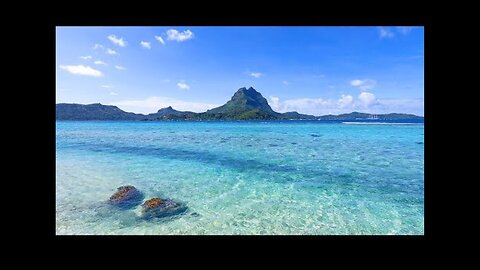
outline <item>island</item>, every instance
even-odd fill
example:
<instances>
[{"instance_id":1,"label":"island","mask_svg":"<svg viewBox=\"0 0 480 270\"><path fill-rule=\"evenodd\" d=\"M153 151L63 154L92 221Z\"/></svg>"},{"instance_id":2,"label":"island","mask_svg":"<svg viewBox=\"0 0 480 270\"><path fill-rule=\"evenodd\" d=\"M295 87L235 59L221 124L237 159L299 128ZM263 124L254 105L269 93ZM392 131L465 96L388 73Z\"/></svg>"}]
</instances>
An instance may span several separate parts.
<instances>
[{"instance_id":1,"label":"island","mask_svg":"<svg viewBox=\"0 0 480 270\"><path fill-rule=\"evenodd\" d=\"M402 120L423 119L423 117L411 114L394 113L386 114L374 114L355 112L346 114L317 116L297 113L296 111L283 113L275 112L270 106L267 101L260 92L256 91L253 87L248 88L242 87L236 91L230 100L222 106L198 113L187 111L179 111L174 109L170 106L159 110L155 113L148 114L148 115L126 112L115 106L96 103L87 105L62 103L56 104L56 120L129 120L148 121L171 120L338 120L342 121L361 120Z\"/></svg>"}]
</instances>

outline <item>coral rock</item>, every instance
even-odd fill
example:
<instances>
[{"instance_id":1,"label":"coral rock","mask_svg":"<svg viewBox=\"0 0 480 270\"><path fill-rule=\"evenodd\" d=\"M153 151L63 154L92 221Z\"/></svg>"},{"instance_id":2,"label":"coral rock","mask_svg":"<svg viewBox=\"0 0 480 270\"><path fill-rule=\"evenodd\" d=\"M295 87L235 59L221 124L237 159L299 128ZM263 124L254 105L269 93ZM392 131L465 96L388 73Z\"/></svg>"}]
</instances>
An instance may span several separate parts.
<instances>
[{"instance_id":1,"label":"coral rock","mask_svg":"<svg viewBox=\"0 0 480 270\"><path fill-rule=\"evenodd\" d=\"M123 186L119 187L115 193L110 197L109 202L111 204L119 206L128 206L126 207L134 206L140 204L143 199L143 194L133 186L129 185L127 186Z\"/></svg>"},{"instance_id":2,"label":"coral rock","mask_svg":"<svg viewBox=\"0 0 480 270\"><path fill-rule=\"evenodd\" d=\"M164 217L179 214L185 211L186 207L180 203L174 201L170 199L153 198L144 202L142 206L142 217L147 219L157 217Z\"/></svg>"}]
</instances>

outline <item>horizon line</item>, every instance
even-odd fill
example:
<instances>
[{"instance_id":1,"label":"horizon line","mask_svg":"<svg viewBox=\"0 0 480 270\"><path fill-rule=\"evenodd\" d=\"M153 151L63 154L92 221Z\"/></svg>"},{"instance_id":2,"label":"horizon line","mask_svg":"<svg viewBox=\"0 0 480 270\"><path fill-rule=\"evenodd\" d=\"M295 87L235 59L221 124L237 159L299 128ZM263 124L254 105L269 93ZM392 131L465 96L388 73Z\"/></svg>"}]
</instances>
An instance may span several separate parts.
<instances>
[{"instance_id":1,"label":"horizon line","mask_svg":"<svg viewBox=\"0 0 480 270\"><path fill-rule=\"evenodd\" d=\"M336 116L344 114L358 113L374 115L378 115L397 114L406 114L424 118L424 115L419 115L412 113L401 113L397 112L381 113L373 113L365 112L353 111L348 113L332 114L319 115L307 114L296 111L289 111L284 113L290 113L295 112L301 114L308 115L316 117L329 116ZM154 114L157 112L154 112L146 114L126 111L120 108L116 105L97 103L84 104L80 103L70 103L62 102L60 103L55 103L55 105L63 104L76 105L83 105L81 106L93 105L112 106L117 108L127 113L131 113L140 115L144 115L146 116L150 114ZM181 111L177 110L170 105L169 106L158 109L157 111L163 109L171 107L174 110L181 112L192 112L190 111ZM198 112L199 113L198 114L207 112L209 110L202 112ZM280 114L285 114L279 112L273 111ZM197 113L197 112L193 112L193 113Z\"/></svg>"}]
</instances>

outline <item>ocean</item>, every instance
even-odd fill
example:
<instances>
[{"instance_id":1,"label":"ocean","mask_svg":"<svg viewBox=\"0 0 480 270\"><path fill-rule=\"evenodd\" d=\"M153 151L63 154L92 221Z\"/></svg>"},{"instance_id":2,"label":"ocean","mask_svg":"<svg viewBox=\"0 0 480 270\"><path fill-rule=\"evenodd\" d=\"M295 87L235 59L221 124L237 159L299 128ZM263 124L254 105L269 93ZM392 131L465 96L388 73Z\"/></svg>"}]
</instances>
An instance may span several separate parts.
<instances>
[{"instance_id":1,"label":"ocean","mask_svg":"<svg viewBox=\"0 0 480 270\"><path fill-rule=\"evenodd\" d=\"M56 235L168 235L172 234L195 235L424 235L424 122L402 123L398 121L383 122L299 121L56 121ZM145 200L154 197L168 198L186 204L186 212L164 218L147 220L140 218L140 206L129 209L118 209L107 204L109 198L121 185L133 185L145 195Z\"/></svg>"}]
</instances>

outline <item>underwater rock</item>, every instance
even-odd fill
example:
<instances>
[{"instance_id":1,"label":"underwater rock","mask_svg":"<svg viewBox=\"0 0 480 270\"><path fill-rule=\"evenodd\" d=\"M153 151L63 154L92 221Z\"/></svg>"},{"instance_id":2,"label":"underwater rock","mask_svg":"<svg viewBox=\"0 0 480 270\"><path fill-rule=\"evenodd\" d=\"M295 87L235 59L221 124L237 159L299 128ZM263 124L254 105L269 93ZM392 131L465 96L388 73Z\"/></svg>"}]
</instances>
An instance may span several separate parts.
<instances>
[{"instance_id":1,"label":"underwater rock","mask_svg":"<svg viewBox=\"0 0 480 270\"><path fill-rule=\"evenodd\" d=\"M187 207L180 203L174 201L170 199L163 199L156 197L158 198L153 198L146 201L142 204L142 217L146 219L154 218L158 218L175 215L180 214L186 211Z\"/></svg>"},{"instance_id":2,"label":"underwater rock","mask_svg":"<svg viewBox=\"0 0 480 270\"><path fill-rule=\"evenodd\" d=\"M137 205L141 203L144 197L142 193L133 186L129 185L125 186L123 186L119 187L115 193L110 197L109 202L110 204L121 207L132 207Z\"/></svg>"}]
</instances>

